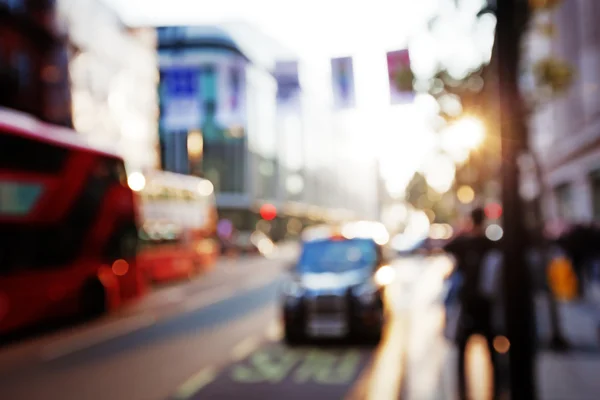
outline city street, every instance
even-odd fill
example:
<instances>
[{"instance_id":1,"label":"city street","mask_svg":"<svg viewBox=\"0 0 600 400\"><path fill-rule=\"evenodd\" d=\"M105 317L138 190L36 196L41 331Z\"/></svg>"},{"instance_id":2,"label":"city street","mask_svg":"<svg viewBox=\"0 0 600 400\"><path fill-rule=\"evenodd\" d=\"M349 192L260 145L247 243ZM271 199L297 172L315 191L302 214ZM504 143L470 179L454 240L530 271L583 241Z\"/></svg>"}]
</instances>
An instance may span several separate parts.
<instances>
[{"instance_id":1,"label":"city street","mask_svg":"<svg viewBox=\"0 0 600 400\"><path fill-rule=\"evenodd\" d=\"M102 321L50 335L4 349L0 353L0 391L7 399L126 399L130 400L267 398L380 399L429 399L452 398L446 394L455 392L451 364L452 352L441 335L443 313L439 302L443 289L443 277L449 267L449 260L443 257L426 259L408 259L396 261L397 281L388 288L387 301L392 315L383 341L377 349L355 344L330 345L317 343L290 349L281 343L281 328L278 322L277 292L282 276L283 267L289 263L292 254L280 255L272 259L253 257L219 263L215 270L191 282L158 289L140 303Z\"/></svg>"}]
</instances>

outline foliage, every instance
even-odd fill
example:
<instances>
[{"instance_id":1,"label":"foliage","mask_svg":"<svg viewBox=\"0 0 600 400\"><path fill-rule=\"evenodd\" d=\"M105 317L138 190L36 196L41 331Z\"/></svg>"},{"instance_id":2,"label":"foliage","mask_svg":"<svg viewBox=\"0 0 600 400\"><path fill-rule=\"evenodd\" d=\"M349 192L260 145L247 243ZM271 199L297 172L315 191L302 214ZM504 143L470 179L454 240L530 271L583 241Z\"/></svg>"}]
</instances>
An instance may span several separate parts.
<instances>
[{"instance_id":1,"label":"foliage","mask_svg":"<svg viewBox=\"0 0 600 400\"><path fill-rule=\"evenodd\" d=\"M437 193L434 189L430 187L424 175L420 172L416 172L407 187L406 192L406 201L414 208L428 211L428 214L435 216L433 222L442 223L446 223L452 220L455 215L454 202L453 194L449 192L444 194Z\"/></svg>"},{"instance_id":2,"label":"foliage","mask_svg":"<svg viewBox=\"0 0 600 400\"><path fill-rule=\"evenodd\" d=\"M557 59L553 57L546 57L534 63L533 72L537 87L553 96L563 94L569 89L572 84L574 76L574 72L570 64L565 61Z\"/></svg>"},{"instance_id":3,"label":"foliage","mask_svg":"<svg viewBox=\"0 0 600 400\"><path fill-rule=\"evenodd\" d=\"M529 5L531 9L536 11L551 10L555 8L562 3L562 0L529 0Z\"/></svg>"}]
</instances>

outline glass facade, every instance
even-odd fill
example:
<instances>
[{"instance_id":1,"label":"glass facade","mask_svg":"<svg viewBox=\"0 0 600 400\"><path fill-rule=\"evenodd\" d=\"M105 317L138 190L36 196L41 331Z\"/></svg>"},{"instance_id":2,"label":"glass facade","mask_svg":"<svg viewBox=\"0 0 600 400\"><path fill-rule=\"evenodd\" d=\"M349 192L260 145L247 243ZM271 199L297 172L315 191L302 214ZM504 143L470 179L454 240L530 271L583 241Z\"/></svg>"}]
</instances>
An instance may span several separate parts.
<instances>
[{"instance_id":1,"label":"glass facade","mask_svg":"<svg viewBox=\"0 0 600 400\"><path fill-rule=\"evenodd\" d=\"M161 116L160 130L162 157L162 167L166 170L179 173L201 175L212 181L217 193L241 194L245 192L245 175L247 160L247 137L244 125L233 121L232 114L239 114L242 110L240 78L240 70L235 66L238 55L230 54L231 59L227 63L227 55L214 58L209 49L204 59L193 65L177 66L177 57L174 65L162 67L160 90ZM202 140L201 154L191 155L187 146L188 138L191 133L200 133Z\"/></svg>"}]
</instances>

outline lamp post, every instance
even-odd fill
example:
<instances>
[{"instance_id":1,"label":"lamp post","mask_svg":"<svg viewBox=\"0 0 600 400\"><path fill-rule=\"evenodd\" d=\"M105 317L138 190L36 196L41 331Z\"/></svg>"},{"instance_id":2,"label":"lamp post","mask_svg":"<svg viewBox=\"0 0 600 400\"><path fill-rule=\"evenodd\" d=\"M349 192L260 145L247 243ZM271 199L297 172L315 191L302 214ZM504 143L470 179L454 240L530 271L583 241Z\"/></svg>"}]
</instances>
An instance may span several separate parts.
<instances>
[{"instance_id":1,"label":"lamp post","mask_svg":"<svg viewBox=\"0 0 600 400\"><path fill-rule=\"evenodd\" d=\"M187 147L188 157L190 172L193 175L202 176L202 158L204 146L204 142L202 132L198 131L189 131L187 138Z\"/></svg>"}]
</instances>

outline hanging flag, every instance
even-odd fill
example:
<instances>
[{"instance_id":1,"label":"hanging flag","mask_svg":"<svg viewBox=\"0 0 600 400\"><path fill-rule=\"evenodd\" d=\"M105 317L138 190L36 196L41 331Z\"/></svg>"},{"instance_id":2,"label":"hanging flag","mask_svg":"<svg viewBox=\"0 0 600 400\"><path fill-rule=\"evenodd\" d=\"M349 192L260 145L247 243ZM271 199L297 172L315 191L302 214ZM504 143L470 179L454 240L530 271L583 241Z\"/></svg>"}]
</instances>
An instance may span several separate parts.
<instances>
[{"instance_id":1,"label":"hanging flag","mask_svg":"<svg viewBox=\"0 0 600 400\"><path fill-rule=\"evenodd\" d=\"M412 102L414 100L413 81L414 77L410 65L410 58L408 49L404 49L387 53L387 59L390 90L390 98L392 104L403 104Z\"/></svg>"},{"instance_id":2,"label":"hanging flag","mask_svg":"<svg viewBox=\"0 0 600 400\"><path fill-rule=\"evenodd\" d=\"M332 79L334 106L337 109L345 109L355 107L355 93L354 84L353 61L351 57L342 57L340 58L335 58L331 60Z\"/></svg>"},{"instance_id":3,"label":"hanging flag","mask_svg":"<svg viewBox=\"0 0 600 400\"><path fill-rule=\"evenodd\" d=\"M274 70L274 74L277 84L277 100L279 105L287 104L295 99L301 90L299 79L299 66L297 61L277 61Z\"/></svg>"}]
</instances>

